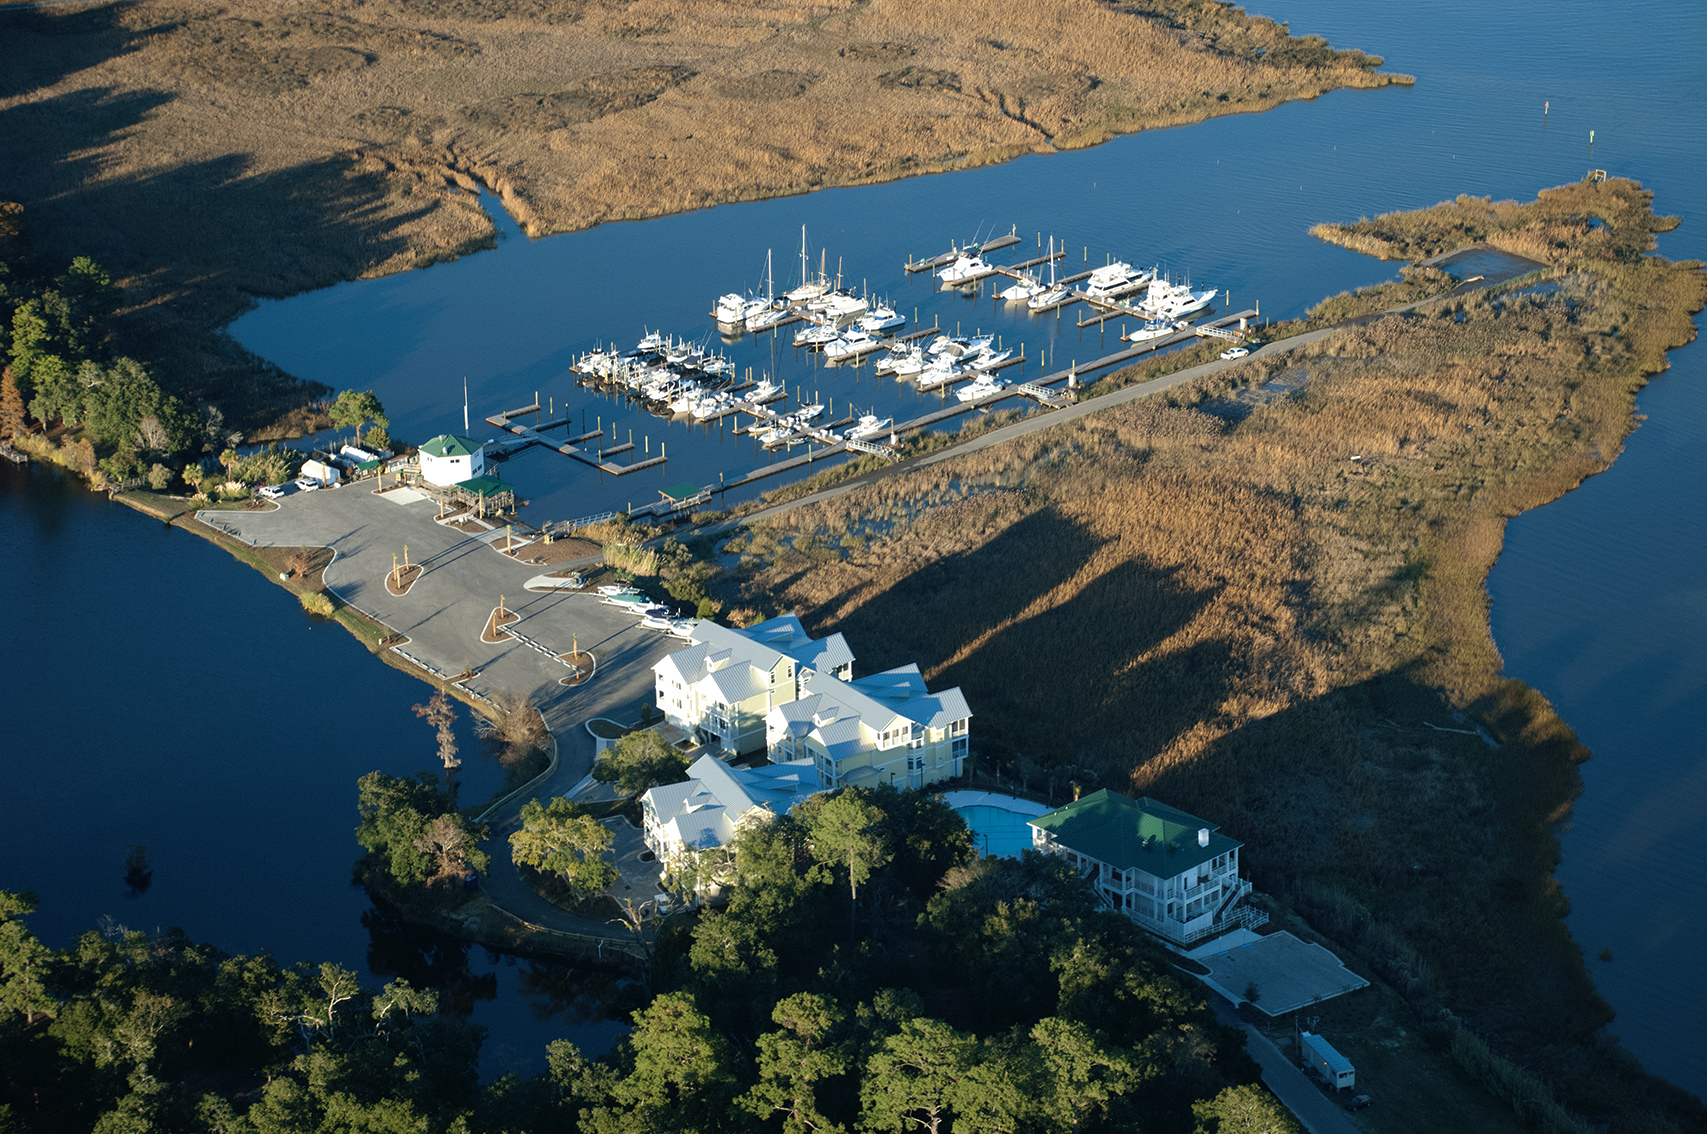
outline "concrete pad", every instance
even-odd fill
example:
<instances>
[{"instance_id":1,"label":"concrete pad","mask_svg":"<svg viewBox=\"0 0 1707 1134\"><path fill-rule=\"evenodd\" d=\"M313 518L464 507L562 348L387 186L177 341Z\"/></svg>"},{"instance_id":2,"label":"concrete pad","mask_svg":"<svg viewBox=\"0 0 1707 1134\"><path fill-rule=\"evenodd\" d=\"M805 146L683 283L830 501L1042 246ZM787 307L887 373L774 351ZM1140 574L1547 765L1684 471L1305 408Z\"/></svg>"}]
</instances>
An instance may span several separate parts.
<instances>
[{"instance_id":1,"label":"concrete pad","mask_svg":"<svg viewBox=\"0 0 1707 1134\"><path fill-rule=\"evenodd\" d=\"M624 818L606 819L603 824L612 830L614 837L612 853L621 876L607 891L620 902L625 898L638 903L652 898L658 891L661 866L656 860L642 859L641 855L650 853L641 832Z\"/></svg>"},{"instance_id":2,"label":"concrete pad","mask_svg":"<svg viewBox=\"0 0 1707 1134\"><path fill-rule=\"evenodd\" d=\"M1185 956L1198 960L1242 946L1260 941L1262 937L1254 931L1241 927L1233 930L1198 948L1184 952Z\"/></svg>"},{"instance_id":3,"label":"concrete pad","mask_svg":"<svg viewBox=\"0 0 1707 1134\"><path fill-rule=\"evenodd\" d=\"M1195 959L1212 971L1205 981L1236 1003L1246 1002L1245 989L1254 982L1260 995L1254 1005L1273 1018L1366 986L1369 982L1348 970L1331 951L1282 931L1243 945Z\"/></svg>"},{"instance_id":4,"label":"concrete pad","mask_svg":"<svg viewBox=\"0 0 1707 1134\"><path fill-rule=\"evenodd\" d=\"M377 494L380 498L392 503L401 505L430 500L428 496L407 486L381 492Z\"/></svg>"}]
</instances>

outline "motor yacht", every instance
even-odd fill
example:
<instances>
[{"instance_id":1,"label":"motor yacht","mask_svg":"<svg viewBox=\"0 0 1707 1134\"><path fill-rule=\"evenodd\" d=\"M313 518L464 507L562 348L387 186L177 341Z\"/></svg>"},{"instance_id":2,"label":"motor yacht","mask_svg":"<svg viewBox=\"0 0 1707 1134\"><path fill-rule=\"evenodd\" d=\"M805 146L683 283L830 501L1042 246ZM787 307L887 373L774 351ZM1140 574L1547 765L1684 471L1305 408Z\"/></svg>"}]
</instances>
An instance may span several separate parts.
<instances>
[{"instance_id":1,"label":"motor yacht","mask_svg":"<svg viewBox=\"0 0 1707 1134\"><path fill-rule=\"evenodd\" d=\"M785 387L767 378L758 382L756 386L745 393L745 400L756 405L783 396L786 392Z\"/></svg>"},{"instance_id":2,"label":"motor yacht","mask_svg":"<svg viewBox=\"0 0 1707 1134\"><path fill-rule=\"evenodd\" d=\"M997 293L997 297L1007 302L1023 302L1044 291L1046 286L1037 278L1029 273L1023 273L1017 282Z\"/></svg>"},{"instance_id":3,"label":"motor yacht","mask_svg":"<svg viewBox=\"0 0 1707 1134\"><path fill-rule=\"evenodd\" d=\"M796 347L805 346L821 346L839 337L840 331L832 319L821 322L812 322L795 333L793 342Z\"/></svg>"},{"instance_id":4,"label":"motor yacht","mask_svg":"<svg viewBox=\"0 0 1707 1134\"><path fill-rule=\"evenodd\" d=\"M1086 297L1093 299L1107 300L1136 291L1152 280L1155 274L1150 270L1137 270L1124 261L1117 261L1094 270L1084 284L1083 292Z\"/></svg>"},{"instance_id":5,"label":"motor yacht","mask_svg":"<svg viewBox=\"0 0 1707 1134\"><path fill-rule=\"evenodd\" d=\"M852 359L882 347L882 341L868 332L856 328L849 331L825 344L823 349L826 356L833 360Z\"/></svg>"},{"instance_id":6,"label":"motor yacht","mask_svg":"<svg viewBox=\"0 0 1707 1134\"><path fill-rule=\"evenodd\" d=\"M1126 342L1143 342L1167 336L1185 328L1186 324L1181 321L1157 317L1148 320L1139 327L1124 336Z\"/></svg>"},{"instance_id":7,"label":"motor yacht","mask_svg":"<svg viewBox=\"0 0 1707 1134\"><path fill-rule=\"evenodd\" d=\"M878 418L875 414L864 414L847 432L847 438L855 440L869 440L875 437L880 437L892 431L893 417Z\"/></svg>"},{"instance_id":8,"label":"motor yacht","mask_svg":"<svg viewBox=\"0 0 1707 1134\"><path fill-rule=\"evenodd\" d=\"M918 374L918 387L922 390L932 389L950 383L966 373L963 368L946 358L940 358Z\"/></svg>"},{"instance_id":9,"label":"motor yacht","mask_svg":"<svg viewBox=\"0 0 1707 1134\"><path fill-rule=\"evenodd\" d=\"M925 352L916 345L898 354L893 351L886 361L890 370L899 380L921 373L928 365Z\"/></svg>"},{"instance_id":10,"label":"motor yacht","mask_svg":"<svg viewBox=\"0 0 1707 1134\"><path fill-rule=\"evenodd\" d=\"M862 330L872 334L877 334L883 331L904 326L907 322L906 317L899 314L891 307L884 304L879 304L857 320L856 326Z\"/></svg>"},{"instance_id":11,"label":"motor yacht","mask_svg":"<svg viewBox=\"0 0 1707 1134\"><path fill-rule=\"evenodd\" d=\"M981 374L972 382L955 390L956 399L964 403L976 401L997 394L1009 385L1006 381L989 374Z\"/></svg>"},{"instance_id":12,"label":"motor yacht","mask_svg":"<svg viewBox=\"0 0 1707 1134\"><path fill-rule=\"evenodd\" d=\"M996 352L986 351L968 362L969 367L976 371L987 371L1005 362L1012 357L1013 353L1012 349L1006 349Z\"/></svg>"},{"instance_id":13,"label":"motor yacht","mask_svg":"<svg viewBox=\"0 0 1707 1134\"><path fill-rule=\"evenodd\" d=\"M937 277L945 286L960 287L968 285L995 273L995 269L978 255L960 255L938 272Z\"/></svg>"}]
</instances>

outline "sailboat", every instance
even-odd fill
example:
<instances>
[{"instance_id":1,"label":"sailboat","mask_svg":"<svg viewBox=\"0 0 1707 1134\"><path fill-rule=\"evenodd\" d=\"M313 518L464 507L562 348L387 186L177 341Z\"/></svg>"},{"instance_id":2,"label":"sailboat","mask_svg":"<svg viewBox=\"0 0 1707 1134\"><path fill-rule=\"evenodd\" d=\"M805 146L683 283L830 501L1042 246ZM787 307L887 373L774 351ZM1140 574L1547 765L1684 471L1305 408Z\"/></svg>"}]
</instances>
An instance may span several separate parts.
<instances>
[{"instance_id":1,"label":"sailboat","mask_svg":"<svg viewBox=\"0 0 1707 1134\"><path fill-rule=\"evenodd\" d=\"M757 332L776 325L790 317L791 313L786 301L777 299L774 294L774 280L772 272L772 252L768 248L765 274L766 292L763 305L756 308L748 307L744 318L746 328L750 331Z\"/></svg>"},{"instance_id":2,"label":"sailboat","mask_svg":"<svg viewBox=\"0 0 1707 1134\"><path fill-rule=\"evenodd\" d=\"M814 280L809 277L809 262L807 253L806 228L803 224L800 255L801 285L787 293L785 297L790 304L802 304L816 299L831 290L828 280L821 270L818 279Z\"/></svg>"},{"instance_id":3,"label":"sailboat","mask_svg":"<svg viewBox=\"0 0 1707 1134\"><path fill-rule=\"evenodd\" d=\"M1071 289L1056 282L1056 261L1054 257L1053 237L1050 239L1050 283L1048 288L1031 297L1027 302L1028 308L1034 311L1047 309L1061 305L1063 301L1073 296Z\"/></svg>"}]
</instances>

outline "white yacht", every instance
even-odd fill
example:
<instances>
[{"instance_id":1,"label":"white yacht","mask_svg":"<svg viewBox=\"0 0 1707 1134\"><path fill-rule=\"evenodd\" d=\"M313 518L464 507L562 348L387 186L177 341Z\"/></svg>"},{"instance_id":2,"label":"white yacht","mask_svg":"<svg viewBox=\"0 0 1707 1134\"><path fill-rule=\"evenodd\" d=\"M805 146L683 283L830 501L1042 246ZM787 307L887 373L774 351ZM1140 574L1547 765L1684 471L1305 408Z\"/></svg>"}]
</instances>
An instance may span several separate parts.
<instances>
[{"instance_id":1,"label":"white yacht","mask_svg":"<svg viewBox=\"0 0 1707 1134\"><path fill-rule=\"evenodd\" d=\"M1143 342L1167 336L1185 328L1186 324L1182 321L1157 317L1149 320L1123 337L1130 342Z\"/></svg>"},{"instance_id":2,"label":"white yacht","mask_svg":"<svg viewBox=\"0 0 1707 1134\"><path fill-rule=\"evenodd\" d=\"M757 385L745 393L745 400L755 405L773 400L784 395L786 391L784 387L768 378L760 380Z\"/></svg>"},{"instance_id":3,"label":"white yacht","mask_svg":"<svg viewBox=\"0 0 1707 1134\"><path fill-rule=\"evenodd\" d=\"M696 421L714 417L724 412L732 406L734 399L728 394L720 391L715 393L701 397L693 406L691 411Z\"/></svg>"},{"instance_id":4,"label":"white yacht","mask_svg":"<svg viewBox=\"0 0 1707 1134\"><path fill-rule=\"evenodd\" d=\"M889 370L900 380L920 373L927 367L927 359L924 351L915 345L898 354L893 351L886 362Z\"/></svg>"},{"instance_id":5,"label":"white yacht","mask_svg":"<svg viewBox=\"0 0 1707 1134\"><path fill-rule=\"evenodd\" d=\"M905 325L907 321L905 317L899 314L891 307L881 303L858 319L856 325L860 329L873 334Z\"/></svg>"},{"instance_id":6,"label":"white yacht","mask_svg":"<svg viewBox=\"0 0 1707 1134\"><path fill-rule=\"evenodd\" d=\"M793 312L784 299L777 299L761 310L747 316L745 322L746 329L751 332L757 332L768 329L793 317Z\"/></svg>"},{"instance_id":7,"label":"white yacht","mask_svg":"<svg viewBox=\"0 0 1707 1134\"><path fill-rule=\"evenodd\" d=\"M823 316L833 321L846 320L865 313L869 306L868 301L844 290L830 292L807 303L808 310L821 312Z\"/></svg>"},{"instance_id":8,"label":"white yacht","mask_svg":"<svg viewBox=\"0 0 1707 1134\"><path fill-rule=\"evenodd\" d=\"M964 374L965 370L949 359L940 358L919 373L918 380L918 389L925 390L949 384Z\"/></svg>"},{"instance_id":9,"label":"white yacht","mask_svg":"<svg viewBox=\"0 0 1707 1134\"><path fill-rule=\"evenodd\" d=\"M973 283L995 273L995 268L989 264L979 255L961 255L937 272L937 277L945 286L958 287Z\"/></svg>"},{"instance_id":10,"label":"white yacht","mask_svg":"<svg viewBox=\"0 0 1707 1134\"><path fill-rule=\"evenodd\" d=\"M1028 300L1044 290L1042 281L1028 272L1022 274L1017 282L997 293L997 297L1007 302L1020 302Z\"/></svg>"},{"instance_id":11,"label":"white yacht","mask_svg":"<svg viewBox=\"0 0 1707 1134\"><path fill-rule=\"evenodd\" d=\"M650 331L637 343L637 349L642 352L655 353L662 350L665 343L664 337L660 331Z\"/></svg>"},{"instance_id":12,"label":"white yacht","mask_svg":"<svg viewBox=\"0 0 1707 1134\"><path fill-rule=\"evenodd\" d=\"M815 280L810 276L807 256L806 227L802 225L802 240L800 252L801 285L785 294L787 301L792 304L804 304L821 296L831 290L830 284L822 270Z\"/></svg>"},{"instance_id":13,"label":"white yacht","mask_svg":"<svg viewBox=\"0 0 1707 1134\"><path fill-rule=\"evenodd\" d=\"M1052 236L1049 248L1049 257L1050 281L1047 287L1040 286L1026 301L1029 310L1037 311L1057 307L1072 295L1069 289L1057 283L1056 276L1056 259Z\"/></svg>"},{"instance_id":14,"label":"white yacht","mask_svg":"<svg viewBox=\"0 0 1707 1134\"><path fill-rule=\"evenodd\" d=\"M987 350L971 360L968 364L974 371L987 371L1005 362L1012 357L1013 352L1010 348L995 352Z\"/></svg>"},{"instance_id":15,"label":"white yacht","mask_svg":"<svg viewBox=\"0 0 1707 1134\"><path fill-rule=\"evenodd\" d=\"M976 401L997 394L1009 385L1006 381L989 374L981 374L972 382L955 390L956 399L964 403Z\"/></svg>"},{"instance_id":16,"label":"white yacht","mask_svg":"<svg viewBox=\"0 0 1707 1134\"><path fill-rule=\"evenodd\" d=\"M1188 284L1175 284L1162 279L1153 279L1145 297L1138 305L1141 309L1163 319L1178 319L1201 312L1207 308L1218 293L1215 289L1193 292Z\"/></svg>"},{"instance_id":17,"label":"white yacht","mask_svg":"<svg viewBox=\"0 0 1707 1134\"><path fill-rule=\"evenodd\" d=\"M1150 270L1139 271L1124 261L1117 261L1092 271L1084 286L1083 291L1087 298L1105 300L1134 292L1152 280L1155 274Z\"/></svg>"},{"instance_id":18,"label":"white yacht","mask_svg":"<svg viewBox=\"0 0 1707 1134\"><path fill-rule=\"evenodd\" d=\"M668 403L672 413L690 413L701 397L703 392L696 382L684 382L678 389L676 397Z\"/></svg>"},{"instance_id":19,"label":"white yacht","mask_svg":"<svg viewBox=\"0 0 1707 1134\"><path fill-rule=\"evenodd\" d=\"M833 321L827 320L822 322L812 321L795 333L793 340L795 346L821 346L840 336L840 330Z\"/></svg>"},{"instance_id":20,"label":"white yacht","mask_svg":"<svg viewBox=\"0 0 1707 1134\"><path fill-rule=\"evenodd\" d=\"M879 418L874 414L864 414L847 432L847 438L855 440L868 440L891 432L893 424L893 417Z\"/></svg>"},{"instance_id":21,"label":"white yacht","mask_svg":"<svg viewBox=\"0 0 1707 1134\"><path fill-rule=\"evenodd\" d=\"M829 342L823 348L825 356L833 360L853 359L877 349L882 346L882 341L866 331L855 328L845 333L840 337Z\"/></svg>"},{"instance_id":22,"label":"white yacht","mask_svg":"<svg viewBox=\"0 0 1707 1134\"><path fill-rule=\"evenodd\" d=\"M749 297L736 293L729 293L717 298L713 312L714 319L721 325L742 325L746 319Z\"/></svg>"},{"instance_id":23,"label":"white yacht","mask_svg":"<svg viewBox=\"0 0 1707 1134\"><path fill-rule=\"evenodd\" d=\"M818 416L825 411L826 407L819 402L799 407L792 416L795 421L802 423L809 421Z\"/></svg>"}]
</instances>

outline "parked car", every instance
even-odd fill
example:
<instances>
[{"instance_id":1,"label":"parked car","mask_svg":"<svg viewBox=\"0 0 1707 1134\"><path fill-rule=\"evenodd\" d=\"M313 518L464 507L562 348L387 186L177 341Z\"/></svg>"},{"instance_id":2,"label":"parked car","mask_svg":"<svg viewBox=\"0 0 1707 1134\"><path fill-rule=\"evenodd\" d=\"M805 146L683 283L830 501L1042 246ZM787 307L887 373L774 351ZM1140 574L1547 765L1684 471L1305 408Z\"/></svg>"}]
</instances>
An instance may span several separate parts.
<instances>
[{"instance_id":1,"label":"parked car","mask_svg":"<svg viewBox=\"0 0 1707 1134\"><path fill-rule=\"evenodd\" d=\"M285 495L284 485L265 485L260 487L256 490L261 496L270 499L278 499Z\"/></svg>"},{"instance_id":2,"label":"parked car","mask_svg":"<svg viewBox=\"0 0 1707 1134\"><path fill-rule=\"evenodd\" d=\"M1350 1099L1344 1104L1346 1109L1354 1112L1369 1106L1372 1102L1371 1096L1365 1094L1359 1094Z\"/></svg>"},{"instance_id":3,"label":"parked car","mask_svg":"<svg viewBox=\"0 0 1707 1134\"><path fill-rule=\"evenodd\" d=\"M319 482L307 476L298 478L294 483L296 487L301 491L305 492L314 491L321 487Z\"/></svg>"},{"instance_id":4,"label":"parked car","mask_svg":"<svg viewBox=\"0 0 1707 1134\"><path fill-rule=\"evenodd\" d=\"M1249 353L1248 348L1242 347L1233 347L1221 353L1220 358L1224 360L1232 360L1246 357Z\"/></svg>"}]
</instances>

